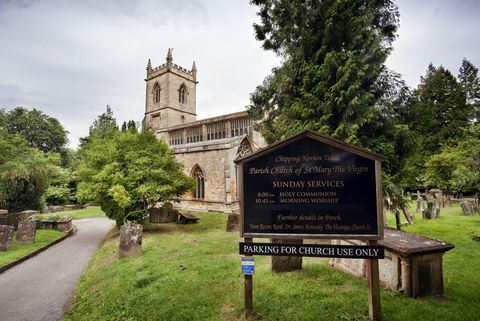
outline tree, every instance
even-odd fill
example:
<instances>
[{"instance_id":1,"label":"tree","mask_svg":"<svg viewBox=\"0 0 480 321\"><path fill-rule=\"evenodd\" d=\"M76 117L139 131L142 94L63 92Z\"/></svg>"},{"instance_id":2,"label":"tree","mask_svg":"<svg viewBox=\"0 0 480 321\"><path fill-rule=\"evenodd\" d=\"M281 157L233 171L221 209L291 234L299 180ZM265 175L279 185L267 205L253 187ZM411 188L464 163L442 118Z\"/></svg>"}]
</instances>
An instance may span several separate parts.
<instances>
[{"instance_id":1,"label":"tree","mask_svg":"<svg viewBox=\"0 0 480 321\"><path fill-rule=\"evenodd\" d=\"M137 132L138 131L138 127L136 122L133 120L129 120L128 123L125 120L122 124L121 129L122 132L126 132L128 130Z\"/></svg>"},{"instance_id":2,"label":"tree","mask_svg":"<svg viewBox=\"0 0 480 321\"><path fill-rule=\"evenodd\" d=\"M451 193L459 193L473 188L478 190L480 186L480 126L470 126L468 130L469 134L465 140L460 140L455 144L443 146L440 153L430 156L426 161L424 174L422 178L427 187L436 187Z\"/></svg>"},{"instance_id":3,"label":"tree","mask_svg":"<svg viewBox=\"0 0 480 321\"><path fill-rule=\"evenodd\" d=\"M75 174L71 168L60 168L51 179L51 183L46 190L44 195L46 203L49 205L63 205L77 202L76 201L76 187L77 183Z\"/></svg>"},{"instance_id":4,"label":"tree","mask_svg":"<svg viewBox=\"0 0 480 321\"><path fill-rule=\"evenodd\" d=\"M17 134L25 138L31 146L45 152L50 152L61 153L65 150L65 146L68 142L67 133L68 133L57 119L53 117L51 117L36 109L30 110L20 107L18 107L9 111L4 111L0 113L0 128L5 129L8 133L13 135Z\"/></svg>"},{"instance_id":5,"label":"tree","mask_svg":"<svg viewBox=\"0 0 480 321\"><path fill-rule=\"evenodd\" d=\"M461 66L459 70L458 78L462 87L464 91L467 105L473 110L474 118L472 120L478 123L480 122L480 81L478 75L478 68L474 66L471 62L464 58L462 62Z\"/></svg>"},{"instance_id":6,"label":"tree","mask_svg":"<svg viewBox=\"0 0 480 321\"><path fill-rule=\"evenodd\" d=\"M78 189L78 196L83 202L93 201L98 202L108 217L116 220L117 226L121 225L127 220L142 222L148 208L155 206L159 202L163 202L179 196L193 188L193 180L184 174L182 166L175 159L172 151L164 141L158 139L150 132L137 133L132 131L121 132L117 131L109 137L103 137L93 136L88 144L79 151L81 163L78 169L79 184Z\"/></svg>"},{"instance_id":7,"label":"tree","mask_svg":"<svg viewBox=\"0 0 480 321\"><path fill-rule=\"evenodd\" d=\"M422 149L427 157L439 151L442 144L446 143L450 140L460 139L464 137L465 132L461 129L470 125L470 121L473 117L473 110L467 105L465 93L461 85L448 69L441 66L437 68L430 64L425 77L422 77L418 88L414 91L415 98L415 102L412 108L410 121L414 130L418 135L421 141Z\"/></svg>"},{"instance_id":8,"label":"tree","mask_svg":"<svg viewBox=\"0 0 480 321\"><path fill-rule=\"evenodd\" d=\"M9 134L6 130L0 130L0 207L4 207L12 212L16 212L29 209L40 210L44 207L44 200L43 196L52 179L60 169L56 164L58 157L52 157L52 154L46 154L35 148L31 147L24 137Z\"/></svg>"},{"instance_id":9,"label":"tree","mask_svg":"<svg viewBox=\"0 0 480 321\"><path fill-rule=\"evenodd\" d=\"M359 143L358 130L369 121L370 114L376 102L382 94L377 85L377 81L384 68L383 64L390 50L398 25L398 9L392 1L351 1L333 0L321 1L253 0L253 4L259 7L260 23L254 25L257 39L263 42L263 49L273 51L284 58L281 67L275 68L251 96L250 112L260 123L258 128L266 139L270 143L305 129L312 129L352 143Z\"/></svg>"},{"instance_id":10,"label":"tree","mask_svg":"<svg viewBox=\"0 0 480 321\"><path fill-rule=\"evenodd\" d=\"M80 147L87 145L93 137L99 138L103 138L113 136L119 129L116 120L113 115L113 112L109 104L106 107L106 112L98 116L90 127L89 130L89 136L80 138Z\"/></svg>"}]
</instances>

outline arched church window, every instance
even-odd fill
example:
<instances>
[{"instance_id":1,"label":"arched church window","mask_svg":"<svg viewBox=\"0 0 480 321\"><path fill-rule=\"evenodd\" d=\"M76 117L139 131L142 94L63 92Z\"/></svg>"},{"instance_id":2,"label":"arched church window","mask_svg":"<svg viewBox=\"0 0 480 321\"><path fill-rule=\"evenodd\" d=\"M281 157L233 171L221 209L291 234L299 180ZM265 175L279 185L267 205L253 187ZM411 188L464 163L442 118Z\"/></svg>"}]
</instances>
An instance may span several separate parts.
<instances>
[{"instance_id":1,"label":"arched church window","mask_svg":"<svg viewBox=\"0 0 480 321\"><path fill-rule=\"evenodd\" d=\"M186 99L187 91L185 84L182 84L179 89L179 103L183 103L182 104L186 103Z\"/></svg>"},{"instance_id":2,"label":"arched church window","mask_svg":"<svg viewBox=\"0 0 480 321\"><path fill-rule=\"evenodd\" d=\"M154 87L153 94L154 92L154 102L156 103L160 102L160 94L161 90L159 85L158 84L157 82Z\"/></svg>"},{"instance_id":3,"label":"arched church window","mask_svg":"<svg viewBox=\"0 0 480 321\"><path fill-rule=\"evenodd\" d=\"M195 165L193 169L192 170L192 175L195 180L196 184L195 192L194 197L198 199L204 199L205 197L205 177L204 173L200 167L201 166Z\"/></svg>"}]
</instances>

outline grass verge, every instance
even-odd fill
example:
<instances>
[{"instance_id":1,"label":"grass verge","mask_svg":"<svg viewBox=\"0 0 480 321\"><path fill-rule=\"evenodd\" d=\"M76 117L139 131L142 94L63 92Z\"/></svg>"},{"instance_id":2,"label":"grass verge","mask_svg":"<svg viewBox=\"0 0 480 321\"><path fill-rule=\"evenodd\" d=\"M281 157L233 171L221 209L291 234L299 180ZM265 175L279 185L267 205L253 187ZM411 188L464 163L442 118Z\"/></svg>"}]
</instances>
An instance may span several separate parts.
<instances>
[{"instance_id":1,"label":"grass verge","mask_svg":"<svg viewBox=\"0 0 480 321\"><path fill-rule=\"evenodd\" d=\"M101 207L95 207L91 206L93 207L88 207L84 209L78 210L72 210L53 213L54 214L58 214L62 216L66 215L70 216L74 219L81 219L97 217L105 217L105 213L99 208Z\"/></svg>"},{"instance_id":2,"label":"grass verge","mask_svg":"<svg viewBox=\"0 0 480 321\"><path fill-rule=\"evenodd\" d=\"M65 320L222 320L243 320L243 277L240 272L240 256L238 252L238 233L225 233L226 215L199 214L199 224L189 225L165 224L145 230L142 257L118 259L118 233L112 231L94 257L81 279L72 310ZM329 266L326 259L304 258L304 268L300 272L277 274L270 272L270 257L255 257L254 295L254 320L280 320L284 321L309 320L368 320L367 289L366 281L352 277ZM451 242L457 246L445 255L444 268L445 298L430 297L419 299L404 298L400 293L385 290L381 291L383 321L422 320L477 320L480 312L478 266L480 254L480 244L471 240L472 234L480 235L480 216L463 217L457 207L443 213L440 219L433 221L423 221L417 218L417 223L407 230Z\"/></svg>"},{"instance_id":3,"label":"grass verge","mask_svg":"<svg viewBox=\"0 0 480 321\"><path fill-rule=\"evenodd\" d=\"M47 245L64 236L66 233L55 230L39 229L36 232L35 242L32 244L23 244L16 242L14 234L14 240L9 250L0 252L0 268L15 261L20 259L37 250Z\"/></svg>"}]
</instances>

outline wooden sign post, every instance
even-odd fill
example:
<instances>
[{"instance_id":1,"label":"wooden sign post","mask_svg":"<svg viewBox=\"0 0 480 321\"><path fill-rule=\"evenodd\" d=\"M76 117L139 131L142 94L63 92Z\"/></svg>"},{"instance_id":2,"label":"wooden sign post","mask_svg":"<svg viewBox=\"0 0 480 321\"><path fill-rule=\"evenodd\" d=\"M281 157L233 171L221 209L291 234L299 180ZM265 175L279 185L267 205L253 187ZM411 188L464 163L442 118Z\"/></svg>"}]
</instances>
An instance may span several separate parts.
<instances>
[{"instance_id":1,"label":"wooden sign post","mask_svg":"<svg viewBox=\"0 0 480 321\"><path fill-rule=\"evenodd\" d=\"M240 253L247 255L314 256L359 258L367 258L367 265L369 297L369 312L371 320L380 320L380 304L378 259L383 257L383 248L377 246L376 241L383 238L383 217L381 187L381 162L384 157L360 148L311 131L303 132L260 150L237 161L240 202L240 233L244 240L240 245ZM353 239L366 241L367 246L317 246L309 244L283 244L253 243L254 237L280 239ZM245 315L249 317L253 313L252 298L252 275L245 275Z\"/></svg>"},{"instance_id":2,"label":"wooden sign post","mask_svg":"<svg viewBox=\"0 0 480 321\"><path fill-rule=\"evenodd\" d=\"M245 301L244 308L244 313L247 318L252 316L253 312L253 275L251 274L245 274L244 277L244 303ZM245 237L244 242L248 244L253 242L253 238L246 238Z\"/></svg>"}]
</instances>

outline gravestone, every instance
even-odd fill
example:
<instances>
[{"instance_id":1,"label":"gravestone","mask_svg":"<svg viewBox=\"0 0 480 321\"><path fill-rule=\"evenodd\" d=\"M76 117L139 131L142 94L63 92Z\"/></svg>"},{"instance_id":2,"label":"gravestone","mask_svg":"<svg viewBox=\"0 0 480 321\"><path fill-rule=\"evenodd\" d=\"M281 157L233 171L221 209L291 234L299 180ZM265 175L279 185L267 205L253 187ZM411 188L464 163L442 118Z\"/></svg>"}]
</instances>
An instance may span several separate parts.
<instances>
[{"instance_id":1,"label":"gravestone","mask_svg":"<svg viewBox=\"0 0 480 321\"><path fill-rule=\"evenodd\" d=\"M423 209L422 214L422 218L425 219L431 219L432 217L432 215L433 201L426 201L426 205Z\"/></svg>"},{"instance_id":2,"label":"gravestone","mask_svg":"<svg viewBox=\"0 0 480 321\"><path fill-rule=\"evenodd\" d=\"M463 200L460 204L461 207L464 215L466 216L470 216L474 214L474 209L471 203L465 200Z\"/></svg>"},{"instance_id":3,"label":"gravestone","mask_svg":"<svg viewBox=\"0 0 480 321\"><path fill-rule=\"evenodd\" d=\"M302 256L271 256L271 270L278 273L281 272L287 272L294 271L302 269ZM271 239L271 243L297 244L303 244L303 239Z\"/></svg>"},{"instance_id":4,"label":"gravestone","mask_svg":"<svg viewBox=\"0 0 480 321\"><path fill-rule=\"evenodd\" d=\"M19 213L19 217L20 221L22 221L26 220L31 216L39 214L39 211L31 210L26 210Z\"/></svg>"},{"instance_id":5,"label":"gravestone","mask_svg":"<svg viewBox=\"0 0 480 321\"><path fill-rule=\"evenodd\" d=\"M169 207L166 203L163 207L159 208L151 208L148 210L149 214L149 222L152 223L168 223L175 222L177 221L179 212L178 211L171 208L171 204Z\"/></svg>"},{"instance_id":6,"label":"gravestone","mask_svg":"<svg viewBox=\"0 0 480 321\"><path fill-rule=\"evenodd\" d=\"M13 240L14 226L0 225L0 251L7 251L9 248Z\"/></svg>"},{"instance_id":7,"label":"gravestone","mask_svg":"<svg viewBox=\"0 0 480 321\"><path fill-rule=\"evenodd\" d=\"M4 209L0 209L0 225L8 225L8 210Z\"/></svg>"},{"instance_id":8,"label":"gravestone","mask_svg":"<svg viewBox=\"0 0 480 321\"><path fill-rule=\"evenodd\" d=\"M226 231L229 232L238 232L239 230L240 219L240 215L238 214L230 214L228 215Z\"/></svg>"},{"instance_id":9,"label":"gravestone","mask_svg":"<svg viewBox=\"0 0 480 321\"><path fill-rule=\"evenodd\" d=\"M140 255L142 250L142 242L143 226L139 224L123 224L120 229L120 235L119 256L123 257L135 255Z\"/></svg>"},{"instance_id":10,"label":"gravestone","mask_svg":"<svg viewBox=\"0 0 480 321\"><path fill-rule=\"evenodd\" d=\"M417 197L417 199L416 204L417 202L416 211L418 213L423 213L424 208L424 204L423 199L420 195L420 197Z\"/></svg>"},{"instance_id":11,"label":"gravestone","mask_svg":"<svg viewBox=\"0 0 480 321\"><path fill-rule=\"evenodd\" d=\"M433 200L431 212L431 219L436 219L440 217L440 213L441 205L439 199L435 198Z\"/></svg>"},{"instance_id":12,"label":"gravestone","mask_svg":"<svg viewBox=\"0 0 480 321\"><path fill-rule=\"evenodd\" d=\"M28 244L34 243L35 239L36 229L36 221L24 220L19 222L16 237L17 242L21 243Z\"/></svg>"},{"instance_id":13,"label":"gravestone","mask_svg":"<svg viewBox=\"0 0 480 321\"><path fill-rule=\"evenodd\" d=\"M473 209L476 214L480 214L480 206L479 204L474 202L473 204L472 202Z\"/></svg>"}]
</instances>

